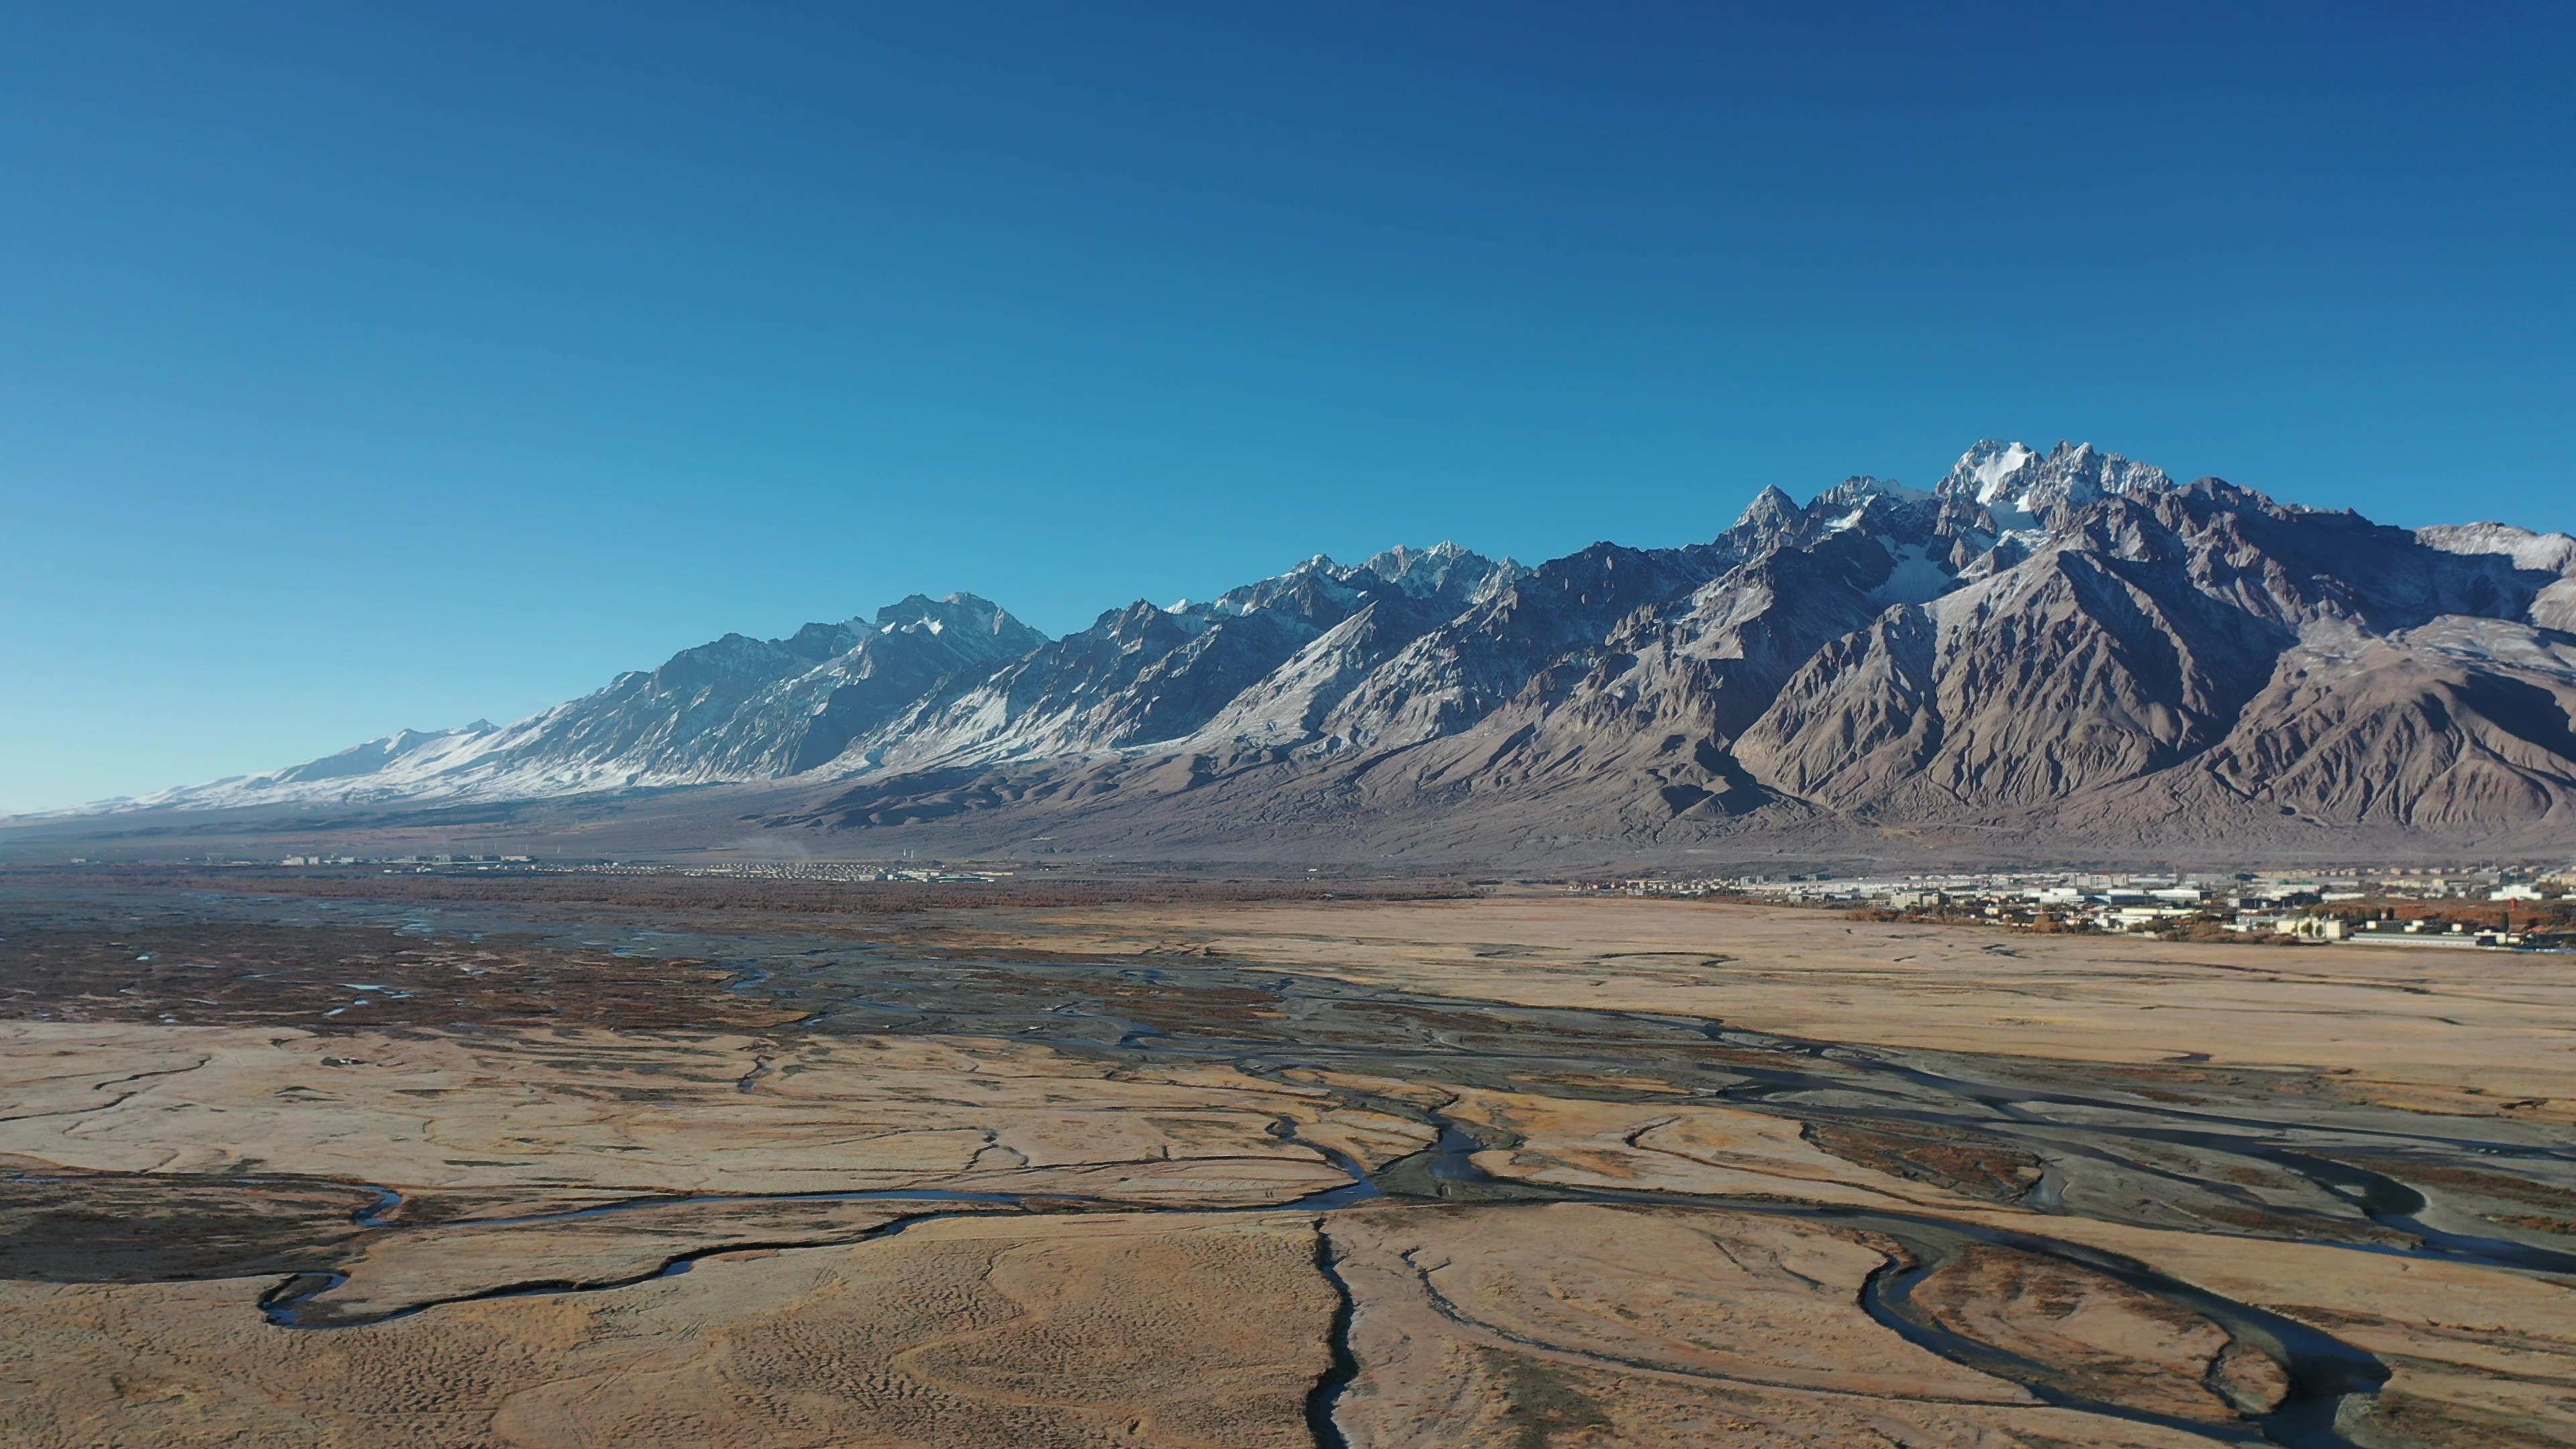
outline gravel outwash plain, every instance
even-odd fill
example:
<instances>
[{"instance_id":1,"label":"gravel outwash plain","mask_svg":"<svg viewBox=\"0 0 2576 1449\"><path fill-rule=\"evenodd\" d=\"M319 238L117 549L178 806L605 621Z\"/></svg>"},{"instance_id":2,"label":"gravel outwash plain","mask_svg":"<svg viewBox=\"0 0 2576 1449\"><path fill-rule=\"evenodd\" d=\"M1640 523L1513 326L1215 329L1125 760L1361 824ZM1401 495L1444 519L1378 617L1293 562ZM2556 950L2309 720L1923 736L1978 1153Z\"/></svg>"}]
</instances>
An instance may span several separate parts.
<instances>
[{"instance_id":1,"label":"gravel outwash plain","mask_svg":"<svg viewBox=\"0 0 2576 1449\"><path fill-rule=\"evenodd\" d=\"M12 1445L1308 1445L2526 1446L2576 1444L2576 972L2557 958L2042 937L1706 903L1538 894L1335 900L1180 891L981 898L904 911L832 911L806 891L617 901L289 895L55 876L0 880L0 1437Z\"/></svg>"}]
</instances>

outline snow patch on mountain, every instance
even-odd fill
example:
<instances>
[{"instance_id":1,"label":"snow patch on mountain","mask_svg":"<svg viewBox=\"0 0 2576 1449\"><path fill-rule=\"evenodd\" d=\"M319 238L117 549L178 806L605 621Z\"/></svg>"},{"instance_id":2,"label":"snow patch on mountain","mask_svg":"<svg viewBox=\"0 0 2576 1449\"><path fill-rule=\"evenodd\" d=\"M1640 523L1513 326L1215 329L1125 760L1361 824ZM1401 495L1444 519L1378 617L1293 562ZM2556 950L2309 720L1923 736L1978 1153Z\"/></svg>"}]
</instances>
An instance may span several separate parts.
<instances>
[{"instance_id":1,"label":"snow patch on mountain","mask_svg":"<svg viewBox=\"0 0 2576 1449\"><path fill-rule=\"evenodd\" d=\"M2095 449L2090 443L2059 443L2044 456L2024 444L1987 439L1967 451L1934 491L1942 496L1972 503L1988 512L1999 534L2039 534L2060 526L2069 514L2109 496L2136 496L2169 489L2173 481L2160 469Z\"/></svg>"},{"instance_id":2,"label":"snow patch on mountain","mask_svg":"<svg viewBox=\"0 0 2576 1449\"><path fill-rule=\"evenodd\" d=\"M2576 538L2561 532L2543 533L2491 521L2458 525L2437 525L2414 530L2414 536L2426 545L2450 553L2465 555L2500 555L2512 559L2515 567L2561 575L2576 573Z\"/></svg>"}]
</instances>

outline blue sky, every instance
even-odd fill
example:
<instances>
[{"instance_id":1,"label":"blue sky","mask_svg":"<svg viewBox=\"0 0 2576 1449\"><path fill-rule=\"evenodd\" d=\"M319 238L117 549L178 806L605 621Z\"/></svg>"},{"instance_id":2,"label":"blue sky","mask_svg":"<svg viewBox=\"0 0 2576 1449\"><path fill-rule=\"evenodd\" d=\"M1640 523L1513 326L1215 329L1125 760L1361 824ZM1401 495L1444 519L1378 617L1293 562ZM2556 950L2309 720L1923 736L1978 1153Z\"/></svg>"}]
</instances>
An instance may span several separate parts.
<instances>
[{"instance_id":1,"label":"blue sky","mask_svg":"<svg viewBox=\"0 0 2576 1449\"><path fill-rule=\"evenodd\" d=\"M7 6L0 32L0 809L42 808L294 761L396 728L519 716L726 630L773 634L922 591L977 590L1058 633L1133 597L1202 596L1309 556L1445 538L1534 561L1605 537L1647 546L1709 537L1768 483L1804 496L1855 471L1926 482L1978 436L2088 439L2166 467L2405 524L2479 517L2576 528L2566 457L2576 371L2574 10L2564 4L1772 7L1511 5L235 5Z\"/></svg>"}]
</instances>

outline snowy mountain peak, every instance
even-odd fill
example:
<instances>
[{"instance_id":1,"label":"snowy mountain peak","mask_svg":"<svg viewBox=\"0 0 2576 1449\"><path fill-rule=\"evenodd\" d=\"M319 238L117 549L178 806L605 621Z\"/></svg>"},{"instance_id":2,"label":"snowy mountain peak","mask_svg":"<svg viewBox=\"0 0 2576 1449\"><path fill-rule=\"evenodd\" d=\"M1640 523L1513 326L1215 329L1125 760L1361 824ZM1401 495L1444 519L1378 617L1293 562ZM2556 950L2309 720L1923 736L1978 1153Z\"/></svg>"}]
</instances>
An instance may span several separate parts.
<instances>
[{"instance_id":1,"label":"snowy mountain peak","mask_svg":"<svg viewBox=\"0 0 2576 1449\"><path fill-rule=\"evenodd\" d=\"M1432 598L1450 589L1454 581L1471 591L1494 573L1497 564L1446 539L1427 548L1417 549L1401 545L1374 555L1345 576L1354 578L1362 574L1372 575L1416 598Z\"/></svg>"},{"instance_id":2,"label":"snowy mountain peak","mask_svg":"<svg viewBox=\"0 0 2576 1449\"><path fill-rule=\"evenodd\" d=\"M997 658L1019 654L1043 644L1048 638L987 599L961 590L934 600L917 593L878 610L874 617L876 635L922 634L972 642L963 645L976 657Z\"/></svg>"},{"instance_id":3,"label":"snowy mountain peak","mask_svg":"<svg viewBox=\"0 0 2576 1449\"><path fill-rule=\"evenodd\" d=\"M1802 511L1791 495L1776 485L1769 485L1764 488L1745 509L1736 521L1735 528L1775 529L1801 518Z\"/></svg>"},{"instance_id":4,"label":"snowy mountain peak","mask_svg":"<svg viewBox=\"0 0 2576 1449\"><path fill-rule=\"evenodd\" d=\"M2026 532L2055 527L2069 513L2110 495L2133 496L2171 489L2173 480L2160 469L2095 449L2093 444L2060 442L2044 456L2022 443L1987 439L1968 450L1935 490L1941 497L1984 507L2001 533Z\"/></svg>"},{"instance_id":5,"label":"snowy mountain peak","mask_svg":"<svg viewBox=\"0 0 2576 1449\"><path fill-rule=\"evenodd\" d=\"M1401 544L1380 552L1363 561L1360 568L1390 580L1402 577L1417 567L1441 567L1475 556L1454 541L1445 540L1424 549Z\"/></svg>"},{"instance_id":6,"label":"snowy mountain peak","mask_svg":"<svg viewBox=\"0 0 2576 1449\"><path fill-rule=\"evenodd\" d=\"M1865 475L1855 475L1819 495L1810 506L1811 511L1817 505L1847 507L1863 504L1873 498L1884 498L1899 504L1931 502L1936 495L1904 485L1893 479L1882 479Z\"/></svg>"},{"instance_id":7,"label":"snowy mountain peak","mask_svg":"<svg viewBox=\"0 0 2576 1449\"><path fill-rule=\"evenodd\" d=\"M1965 497L1985 506L2016 495L2014 482L2039 456L2025 444L1985 438L1963 454L1938 489L1944 496Z\"/></svg>"}]
</instances>

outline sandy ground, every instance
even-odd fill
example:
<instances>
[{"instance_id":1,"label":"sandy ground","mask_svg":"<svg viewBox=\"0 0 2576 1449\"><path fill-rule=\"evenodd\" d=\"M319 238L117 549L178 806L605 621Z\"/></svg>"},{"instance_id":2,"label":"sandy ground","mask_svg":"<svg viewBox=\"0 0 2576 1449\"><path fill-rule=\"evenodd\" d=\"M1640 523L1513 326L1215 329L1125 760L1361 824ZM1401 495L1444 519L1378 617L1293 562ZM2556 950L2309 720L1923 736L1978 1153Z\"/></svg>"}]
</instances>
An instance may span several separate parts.
<instances>
[{"instance_id":1,"label":"sandy ground","mask_svg":"<svg viewBox=\"0 0 2576 1449\"><path fill-rule=\"evenodd\" d=\"M729 1254L691 1273L609 1293L469 1302L362 1329L294 1333L241 1314L241 1283L226 1281L131 1288L0 1288L11 1327L0 1360L0 1423L10 1443L30 1445L626 1445L1251 1446L1307 1443L1299 1406L1324 1362L1330 1291L1314 1271L1310 1219L1249 1216L1188 1224L1108 1216L1023 1221L945 1220L862 1246Z\"/></svg>"},{"instance_id":2,"label":"sandy ground","mask_svg":"<svg viewBox=\"0 0 2576 1449\"><path fill-rule=\"evenodd\" d=\"M1703 1017L1802 1039L2123 1064L2199 1057L2213 1064L2332 1072L2357 1096L2430 1111L2517 1113L2576 1123L2576 968L2561 958L2390 948L2193 944L1851 920L1830 912L1691 902L1565 896L1410 902L1306 903L1054 913L996 934L1036 933L1061 949L1137 954L1207 952L1387 987L1506 1002Z\"/></svg>"},{"instance_id":3,"label":"sandy ground","mask_svg":"<svg viewBox=\"0 0 2576 1449\"><path fill-rule=\"evenodd\" d=\"M912 1188L1079 1195L1131 1202L1267 1203L1332 1186L1343 1177L1312 1152L1272 1135L1273 1124L1337 1117L1356 1146L1374 1125L1315 1091L1265 1083L1217 1068L1127 1071L1006 1042L909 1038L778 1040L566 1029L538 1034L330 1038L281 1029L0 1023L0 1088L16 1106L0 1124L0 1154L93 1171L243 1176L280 1170L416 1189L764 1194ZM1410 1124L1388 1118L1375 1131L1395 1141Z\"/></svg>"},{"instance_id":4,"label":"sandy ground","mask_svg":"<svg viewBox=\"0 0 2576 1449\"><path fill-rule=\"evenodd\" d=\"M2227 1438L2367 1446L2576 1444L2576 1280L2549 1254L2575 1244L2576 972L2521 957L2044 938L1665 902L1505 900L1001 909L904 923L807 984L751 999L699 963L563 966L532 936L485 1019L349 1025L326 990L248 976L224 991L115 974L136 950L82 947L48 916L43 976L0 1027L0 1440L15 1445L1683 1445L2170 1446ZM326 974L456 971L457 952L341 926ZM2372 1217L2311 1161L2371 1164L2422 1194L2411 1218ZM2380 1376L2291 1425L2317 1361L2306 1332ZM240 971L311 938L238 927L220 938ZM563 980L599 985L559 1021L527 1019Z\"/></svg>"}]
</instances>

